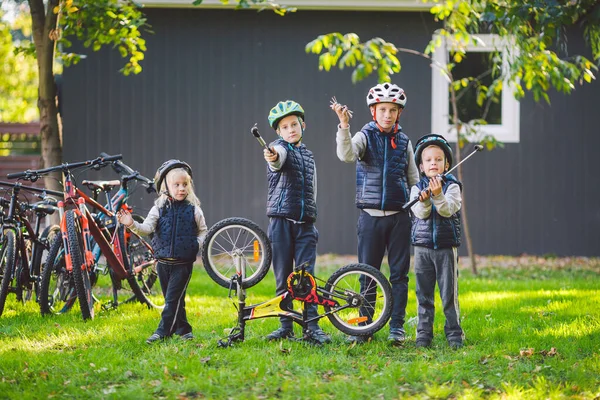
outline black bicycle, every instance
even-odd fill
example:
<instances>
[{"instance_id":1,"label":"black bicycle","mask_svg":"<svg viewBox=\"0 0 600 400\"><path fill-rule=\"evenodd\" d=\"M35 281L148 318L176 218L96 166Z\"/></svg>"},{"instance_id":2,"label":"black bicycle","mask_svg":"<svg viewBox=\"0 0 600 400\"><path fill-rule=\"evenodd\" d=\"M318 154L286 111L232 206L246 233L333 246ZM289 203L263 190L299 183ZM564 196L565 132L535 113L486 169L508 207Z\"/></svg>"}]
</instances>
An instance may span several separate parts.
<instances>
[{"instance_id":1,"label":"black bicycle","mask_svg":"<svg viewBox=\"0 0 600 400\"><path fill-rule=\"evenodd\" d=\"M1 278L0 287L0 316L3 312L8 293L15 293L18 301L25 303L31 299L34 293L38 300L40 275L48 258L49 243L59 236L60 230L58 225L46 226L40 235L42 221L46 215L53 214L57 209L57 200L49 195L62 197L62 193L40 188L25 186L18 183L0 182L0 187L10 188L11 193L10 199L0 198L0 206L3 210L2 223L0 235L0 274ZM24 191L36 195L42 201L31 204L27 201L19 201L19 196ZM30 224L29 217L32 213L36 216L35 227Z\"/></svg>"},{"instance_id":2,"label":"black bicycle","mask_svg":"<svg viewBox=\"0 0 600 400\"><path fill-rule=\"evenodd\" d=\"M385 276L372 266L357 263L344 266L335 271L326 282L315 277L304 270L307 265L300 265L288 278L288 292L262 303L246 305L246 289L255 285L263 279L269 270L271 262L271 244L266 234L252 221L242 218L227 218L210 227L203 245L202 256L204 267L210 277L221 286L229 289L229 298L232 292L236 292L238 316L237 324L230 332L227 338L219 341L219 346L227 347L238 341L244 341L246 321L259 318L288 316L303 328L303 340L316 343L308 326L310 322L327 317L336 328L346 334L356 336L370 336L384 327L391 316L392 306L391 286ZM307 312L309 304L321 305L324 311L309 319ZM295 311L291 307L293 299L303 302L302 312Z\"/></svg>"}]
</instances>

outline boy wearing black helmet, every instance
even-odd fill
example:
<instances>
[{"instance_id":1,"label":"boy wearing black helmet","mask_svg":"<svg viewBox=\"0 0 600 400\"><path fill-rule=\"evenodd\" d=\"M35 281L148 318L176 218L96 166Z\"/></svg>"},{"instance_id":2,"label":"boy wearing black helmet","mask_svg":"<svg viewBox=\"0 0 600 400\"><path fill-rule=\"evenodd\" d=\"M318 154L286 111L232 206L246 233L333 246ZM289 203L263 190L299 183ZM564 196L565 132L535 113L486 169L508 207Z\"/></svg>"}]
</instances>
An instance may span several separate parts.
<instances>
[{"instance_id":1,"label":"boy wearing black helmet","mask_svg":"<svg viewBox=\"0 0 600 400\"><path fill-rule=\"evenodd\" d=\"M452 166L453 160L452 148L442 135L429 134L419 139L415 148L415 159L421 174L421 180L411 188L411 199L420 198L412 208L414 217L412 231L412 243L414 247L416 290L418 305L417 347L430 347L433 338L434 306L435 285L437 281L446 319L444 329L449 346L455 349L463 346L464 333L460 325L460 316L457 285L458 275L457 263L458 259L457 249L461 239L460 211L462 203L461 184L452 174L442 175Z\"/></svg>"},{"instance_id":2,"label":"boy wearing black helmet","mask_svg":"<svg viewBox=\"0 0 600 400\"><path fill-rule=\"evenodd\" d=\"M186 290L192 274L193 265L202 242L207 232L207 227L199 199L195 196L192 178L192 170L188 164L179 160L169 160L162 164L157 171L155 181L159 196L143 223L135 222L128 211L120 211L117 215L119 222L139 234L147 235L152 234L152 244L157 262L157 272L165 302L158 328L146 341L148 345L176 334L185 340L193 340L192 327L186 318L185 301Z\"/></svg>"},{"instance_id":3,"label":"boy wearing black helmet","mask_svg":"<svg viewBox=\"0 0 600 400\"><path fill-rule=\"evenodd\" d=\"M278 103L271 109L268 118L270 126L275 129L280 138L269 145L269 150L264 149L264 157L267 162L268 187L267 214L269 218L268 236L272 243L273 269L276 280L276 294L281 295L287 292L287 278L294 270L294 266L305 264L307 273L314 274L318 236L318 232L314 225L317 215L316 197L317 193L317 181L316 168L313 155L302 142L303 135L305 128L303 108L295 101L287 100ZM267 340L278 340L294 337L293 320L283 316L280 320L281 327L267 336ZM319 326L316 320L308 325L310 338L320 344L331 342L329 337ZM308 307L308 318L317 317L317 306L313 304Z\"/></svg>"},{"instance_id":4,"label":"boy wearing black helmet","mask_svg":"<svg viewBox=\"0 0 600 400\"><path fill-rule=\"evenodd\" d=\"M340 119L336 138L338 159L345 162L356 162L356 204L360 211L357 230L358 240L358 261L380 269L386 250L390 269L390 282L392 286L393 304L388 341L397 344L405 340L404 326L408 293L408 275L410 264L410 236L411 220L408 212L401 207L409 200L410 187L418 182L419 176L414 160L411 142L399 125L399 119L408 100L403 89L394 84L384 83L375 86L369 90L366 98L373 120L362 127L359 132L351 136L349 122L351 115L347 108L333 100L331 107ZM352 342L363 342L369 338L351 336L347 339Z\"/></svg>"}]
</instances>

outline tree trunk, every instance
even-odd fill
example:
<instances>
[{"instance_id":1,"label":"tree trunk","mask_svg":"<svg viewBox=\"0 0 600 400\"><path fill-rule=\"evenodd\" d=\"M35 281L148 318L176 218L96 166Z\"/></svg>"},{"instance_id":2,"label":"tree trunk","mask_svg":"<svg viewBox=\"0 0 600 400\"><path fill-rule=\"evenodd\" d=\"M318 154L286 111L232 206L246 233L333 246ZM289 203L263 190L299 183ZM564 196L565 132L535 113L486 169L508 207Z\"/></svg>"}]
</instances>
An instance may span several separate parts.
<instances>
[{"instance_id":1,"label":"tree trunk","mask_svg":"<svg viewBox=\"0 0 600 400\"><path fill-rule=\"evenodd\" d=\"M46 10L42 0L29 0L32 20L32 29L36 52L39 76L38 106L40 114L40 129L42 162L44 168L62 164L62 135L60 130L58 110L56 100L57 91L53 71L53 65L55 50L56 31L58 18L53 9L58 4L58 0L49 0ZM62 176L59 172L45 177L45 187L53 190L62 191ZM52 222L58 222L58 216L55 215Z\"/></svg>"}]
</instances>

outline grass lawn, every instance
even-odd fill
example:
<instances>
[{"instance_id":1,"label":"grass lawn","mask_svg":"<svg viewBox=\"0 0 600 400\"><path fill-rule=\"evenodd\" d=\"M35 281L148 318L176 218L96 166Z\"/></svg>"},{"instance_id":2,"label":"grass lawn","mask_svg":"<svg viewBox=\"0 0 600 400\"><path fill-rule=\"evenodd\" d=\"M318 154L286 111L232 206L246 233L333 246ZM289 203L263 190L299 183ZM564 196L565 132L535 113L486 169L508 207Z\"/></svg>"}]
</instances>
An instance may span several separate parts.
<instances>
[{"instance_id":1,"label":"grass lawn","mask_svg":"<svg viewBox=\"0 0 600 400\"><path fill-rule=\"evenodd\" d=\"M347 345L342 334L326 320L320 324L332 337L334 343L320 347L289 341L269 344L262 337L279 326L274 318L250 321L247 326L246 341L228 349L217 348L217 342L235 322L235 309L225 289L212 282L201 267L196 268L186 296L188 318L194 327L195 340L186 343L176 338L150 346L143 342L155 330L160 313L135 304L126 304L113 311L97 311L94 321L82 322L78 308L63 316L41 317L36 303L17 304L13 295L9 296L4 314L0 319L0 398L129 398L134 399L239 398L250 399L283 398L389 399L394 398L513 398L540 399L555 398L600 399L600 261L581 259L552 260L536 259L491 258L481 260L480 274L475 276L468 270L461 270L459 284L462 323L466 336L466 346L454 352L447 346L443 332L444 319L438 301L433 348L415 349L416 305L414 279L411 275L406 327L410 337L403 346L391 347L386 342L387 328L376 334L374 341L363 345ZM248 303L263 301L273 297L275 283L271 272L264 281L248 291ZM325 280L339 263L338 259L324 256L317 266L317 276Z\"/></svg>"}]
</instances>

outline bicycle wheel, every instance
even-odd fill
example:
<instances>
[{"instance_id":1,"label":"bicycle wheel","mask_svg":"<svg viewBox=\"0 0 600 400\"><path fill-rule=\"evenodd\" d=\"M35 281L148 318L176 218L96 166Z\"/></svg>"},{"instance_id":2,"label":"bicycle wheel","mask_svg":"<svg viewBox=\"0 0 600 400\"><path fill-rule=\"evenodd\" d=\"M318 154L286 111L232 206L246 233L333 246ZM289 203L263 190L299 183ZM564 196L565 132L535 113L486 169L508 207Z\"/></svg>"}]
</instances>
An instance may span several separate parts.
<instances>
[{"instance_id":1,"label":"bicycle wheel","mask_svg":"<svg viewBox=\"0 0 600 400\"><path fill-rule=\"evenodd\" d=\"M69 271L67 271L64 254L64 247L61 235L59 234L52 240L48 254L42 267L41 276L42 276L39 287L39 297L40 310L42 315L55 314L61 314L70 310L77 299L73 276Z\"/></svg>"},{"instance_id":2,"label":"bicycle wheel","mask_svg":"<svg viewBox=\"0 0 600 400\"><path fill-rule=\"evenodd\" d=\"M67 235L67 241L73 267L73 277L83 319L93 319L94 315L94 300L92 294L92 285L88 269L81 267L84 262L82 251L84 247L82 243L83 239L81 227L74 210L69 210L65 212Z\"/></svg>"},{"instance_id":3,"label":"bicycle wheel","mask_svg":"<svg viewBox=\"0 0 600 400\"><path fill-rule=\"evenodd\" d=\"M154 285L158 279L158 275L156 269L156 264L153 253L147 246L144 240L134 235L130 235L128 241L128 249L129 261L133 269L141 269L137 274L137 278L140 285L145 293L151 293ZM136 214L132 216L135 221L142 223L144 222L144 217ZM158 291L160 293L160 287Z\"/></svg>"},{"instance_id":4,"label":"bicycle wheel","mask_svg":"<svg viewBox=\"0 0 600 400\"><path fill-rule=\"evenodd\" d=\"M39 248L35 258L31 262L31 270L27 269L25 274L20 275L23 280L22 284L18 285L18 290L23 290L24 294L22 297L23 302L30 300L32 296L32 291L34 291L36 296L36 302L39 297L39 284L43 267L47 260L50 244L58 234L60 236L60 229L58 225L50 225L45 228L40 235L38 244ZM33 277L34 281L31 281L31 277Z\"/></svg>"},{"instance_id":5,"label":"bicycle wheel","mask_svg":"<svg viewBox=\"0 0 600 400\"><path fill-rule=\"evenodd\" d=\"M203 244L202 257L204 267L208 275L217 283L225 288L229 288L232 276L236 274L236 262L245 265L246 276L242 282L242 288L248 288L254 286L264 278L270 268L272 256L271 244L266 234L252 221L242 218L227 218L219 222L210 228Z\"/></svg>"},{"instance_id":6,"label":"bicycle wheel","mask_svg":"<svg viewBox=\"0 0 600 400\"><path fill-rule=\"evenodd\" d=\"M128 268L135 272L135 278L145 297L142 302L152 307L159 308L164 307L165 300L159 284L157 284L158 276L156 269L156 261L152 252L145 241L137 236L130 234L127 240L127 256ZM143 217L134 215L134 220L143 222ZM138 300L138 296L132 296L128 301Z\"/></svg>"},{"instance_id":7,"label":"bicycle wheel","mask_svg":"<svg viewBox=\"0 0 600 400\"><path fill-rule=\"evenodd\" d=\"M123 254L124 268L128 272L128 276L126 279L132 291L134 296L139 302L148 306L149 307L159 307L159 304L155 305L150 298L148 298L140 286L134 268L136 265L131 262L132 260L136 263L136 258L131 258L132 254L128 251L141 251L140 246L144 247L142 243L139 243L139 239L133 235L129 237L130 241L126 242L125 235L126 228L121 225L118 228L118 236L122 254ZM137 239L138 243L134 244L133 238ZM156 303L161 300L155 299ZM136 248L136 244L139 246Z\"/></svg>"},{"instance_id":8,"label":"bicycle wheel","mask_svg":"<svg viewBox=\"0 0 600 400\"><path fill-rule=\"evenodd\" d=\"M341 305L338 309L324 306L325 312L334 312L327 316L333 325L345 334L356 336L370 336L385 326L391 315L392 309L392 300L391 287L388 280L380 271L366 264L349 264L335 271L329 279L325 286L325 297L336 301Z\"/></svg>"},{"instance_id":9,"label":"bicycle wheel","mask_svg":"<svg viewBox=\"0 0 600 400\"><path fill-rule=\"evenodd\" d=\"M14 276L14 272L16 264L16 257L17 253L16 248L16 240L15 231L11 229L6 229L3 234L2 247L0 251L0 272L2 275L0 285L0 315L2 315L4 308L6 299Z\"/></svg>"}]
</instances>

